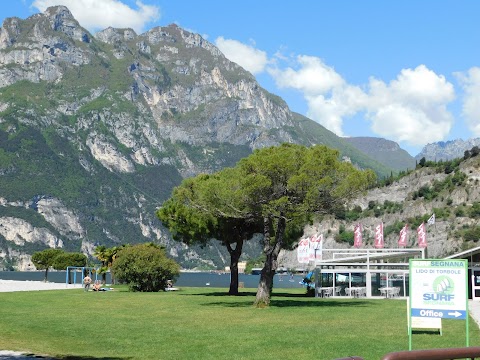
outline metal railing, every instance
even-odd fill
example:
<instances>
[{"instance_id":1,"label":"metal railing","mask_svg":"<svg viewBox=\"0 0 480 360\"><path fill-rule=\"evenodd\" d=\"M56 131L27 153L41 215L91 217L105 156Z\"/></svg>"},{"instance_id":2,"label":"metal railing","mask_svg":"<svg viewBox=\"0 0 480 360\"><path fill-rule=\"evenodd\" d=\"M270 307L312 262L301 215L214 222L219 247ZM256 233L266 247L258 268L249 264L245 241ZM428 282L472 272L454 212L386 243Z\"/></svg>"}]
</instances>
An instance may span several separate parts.
<instances>
[{"instance_id":1,"label":"metal railing","mask_svg":"<svg viewBox=\"0 0 480 360\"><path fill-rule=\"evenodd\" d=\"M467 347L463 348L445 348L422 350L392 352L385 355L381 360L438 360L475 359L480 359L480 347ZM334 360L364 360L364 358L356 356L352 356L348 357L340 358Z\"/></svg>"},{"instance_id":2,"label":"metal railing","mask_svg":"<svg viewBox=\"0 0 480 360\"><path fill-rule=\"evenodd\" d=\"M381 360L443 360L466 359L473 359L480 358L480 347L466 347L464 348L452 348L421 350L394 352L385 355Z\"/></svg>"}]
</instances>

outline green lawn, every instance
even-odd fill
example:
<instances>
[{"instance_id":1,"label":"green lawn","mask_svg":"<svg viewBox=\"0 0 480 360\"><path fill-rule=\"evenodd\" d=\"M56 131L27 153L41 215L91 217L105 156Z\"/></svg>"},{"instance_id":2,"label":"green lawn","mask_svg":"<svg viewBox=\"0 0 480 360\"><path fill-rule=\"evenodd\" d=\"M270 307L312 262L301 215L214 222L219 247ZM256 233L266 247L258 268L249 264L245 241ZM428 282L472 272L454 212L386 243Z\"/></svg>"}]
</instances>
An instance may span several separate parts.
<instances>
[{"instance_id":1,"label":"green lawn","mask_svg":"<svg viewBox=\"0 0 480 360\"><path fill-rule=\"evenodd\" d=\"M270 309L257 309L252 306L256 289L244 289L240 297L225 296L226 289L204 288L186 288L177 292L139 293L118 290L109 292L85 292L81 289L52 291L0 293L0 349L26 351L37 354L49 354L61 359L259 359L318 359L325 360L355 355L370 359L379 359L387 352L408 350L406 300L322 299L305 297L303 289L288 290L282 289L275 290ZM413 335L413 348L461 347L465 345L465 320L443 320L443 336L430 332L418 332ZM480 346L480 332L475 322L470 320L470 346Z\"/></svg>"}]
</instances>

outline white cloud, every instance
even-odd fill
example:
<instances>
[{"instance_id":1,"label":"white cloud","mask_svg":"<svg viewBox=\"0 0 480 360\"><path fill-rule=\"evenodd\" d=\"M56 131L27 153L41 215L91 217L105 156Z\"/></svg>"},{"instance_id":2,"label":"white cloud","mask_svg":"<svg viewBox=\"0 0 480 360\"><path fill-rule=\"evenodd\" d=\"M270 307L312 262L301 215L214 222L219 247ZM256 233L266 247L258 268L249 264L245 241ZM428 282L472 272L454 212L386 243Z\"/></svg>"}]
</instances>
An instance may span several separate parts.
<instances>
[{"instance_id":1,"label":"white cloud","mask_svg":"<svg viewBox=\"0 0 480 360\"><path fill-rule=\"evenodd\" d=\"M269 62L266 52L257 49L253 46L247 45L235 40L227 39L222 37L218 37L215 42L216 45L225 56L230 60L238 64L253 74L258 74L264 71L266 66Z\"/></svg>"},{"instance_id":2,"label":"white cloud","mask_svg":"<svg viewBox=\"0 0 480 360\"><path fill-rule=\"evenodd\" d=\"M278 66L268 70L279 88L292 88L301 91L308 105L307 116L318 122L338 135L343 136L343 123L345 118L364 112L373 132L382 137L416 146L442 140L447 136L453 124L453 118L446 105L454 99L455 95L453 85L447 81L444 76L437 74L422 64L414 69L403 69L397 77L388 84L380 80L372 78L364 88L347 83L343 77L319 58L308 56L296 56L296 66L282 69ZM479 109L475 105L480 101L478 97L470 108ZM475 85L480 86L480 70L479 77Z\"/></svg>"},{"instance_id":3,"label":"white cloud","mask_svg":"<svg viewBox=\"0 0 480 360\"><path fill-rule=\"evenodd\" d=\"M283 88L292 88L302 92L308 104L307 116L315 120L341 137L343 134L342 127L343 117L354 113L357 109L358 99L363 97L361 90L347 84L341 76L331 67L327 65L319 58L310 56L301 55L294 58L294 66L283 69L277 66L268 69L269 74L273 77L278 87ZM289 62L292 60L285 57L279 53L275 59Z\"/></svg>"},{"instance_id":4,"label":"white cloud","mask_svg":"<svg viewBox=\"0 0 480 360\"><path fill-rule=\"evenodd\" d=\"M138 33L142 33L145 29L147 23L158 20L160 16L160 9L156 6L148 5L136 0L137 10L131 8L118 0L34 0L32 6L43 12L50 6L61 5L68 7L72 14L82 26L93 32L104 29L110 26L116 28L132 28Z\"/></svg>"},{"instance_id":5,"label":"white cloud","mask_svg":"<svg viewBox=\"0 0 480 360\"><path fill-rule=\"evenodd\" d=\"M316 57L301 55L296 58L298 69L294 69L290 67L283 70L276 68L269 69L269 72L273 77L280 88L293 88L301 91L308 96L322 95L338 87L343 86L344 82L343 78L331 67L327 66L322 60Z\"/></svg>"},{"instance_id":6,"label":"white cloud","mask_svg":"<svg viewBox=\"0 0 480 360\"><path fill-rule=\"evenodd\" d=\"M443 140L448 134L453 124L453 117L447 109L447 104L455 99L455 95L453 85L446 81L445 77L437 74L422 64L414 69L403 69L398 76L387 85L382 81L375 79L370 79L368 99L366 104L367 116L372 122L372 130L379 135L397 141L403 141L416 146Z\"/></svg>"},{"instance_id":7,"label":"white cloud","mask_svg":"<svg viewBox=\"0 0 480 360\"><path fill-rule=\"evenodd\" d=\"M460 73L456 74L461 83L464 93L462 113L466 120L469 129L473 132L476 137L480 136L480 67L472 67L466 74Z\"/></svg>"},{"instance_id":8,"label":"white cloud","mask_svg":"<svg viewBox=\"0 0 480 360\"><path fill-rule=\"evenodd\" d=\"M364 103L368 100L366 95L359 87L343 84L345 85L333 88L330 96L318 95L305 95L308 105L307 117L315 120L331 131L340 136L345 136L342 127L344 118L353 115L364 108Z\"/></svg>"}]
</instances>

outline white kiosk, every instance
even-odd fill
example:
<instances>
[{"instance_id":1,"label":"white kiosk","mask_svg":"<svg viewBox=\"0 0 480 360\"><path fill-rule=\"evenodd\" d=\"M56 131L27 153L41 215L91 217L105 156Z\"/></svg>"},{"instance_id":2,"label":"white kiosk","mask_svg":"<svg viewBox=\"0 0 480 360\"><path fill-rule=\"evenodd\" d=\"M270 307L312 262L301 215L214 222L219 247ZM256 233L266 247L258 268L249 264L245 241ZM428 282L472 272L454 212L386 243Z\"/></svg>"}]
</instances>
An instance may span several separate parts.
<instances>
[{"instance_id":1,"label":"white kiosk","mask_svg":"<svg viewBox=\"0 0 480 360\"><path fill-rule=\"evenodd\" d=\"M379 249L324 249L321 260L316 260L315 265L316 296L320 297L326 294L336 297L340 296L373 298L378 297L408 297L409 281L409 259L425 259L425 248ZM332 292L323 289L333 288Z\"/></svg>"}]
</instances>

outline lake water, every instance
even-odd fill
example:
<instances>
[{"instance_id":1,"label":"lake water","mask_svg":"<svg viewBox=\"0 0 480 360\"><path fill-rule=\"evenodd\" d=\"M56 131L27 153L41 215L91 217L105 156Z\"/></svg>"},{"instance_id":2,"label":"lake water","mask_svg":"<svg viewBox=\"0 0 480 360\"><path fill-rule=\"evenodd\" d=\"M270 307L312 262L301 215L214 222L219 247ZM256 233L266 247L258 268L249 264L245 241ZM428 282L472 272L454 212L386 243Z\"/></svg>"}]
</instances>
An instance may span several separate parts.
<instances>
[{"instance_id":1,"label":"lake water","mask_svg":"<svg viewBox=\"0 0 480 360\"><path fill-rule=\"evenodd\" d=\"M230 281L230 273L198 272L182 272L175 283L175 286L196 287L223 287L228 288ZM0 271L0 279L4 280L39 281L43 281L44 277L44 271L31 271L27 272L9 271ZM276 274L274 277L274 288L302 288L301 282L304 277L303 275L282 275ZM261 275L239 274L239 282L243 282L245 288L257 288L260 276ZM48 271L48 282L66 283L66 271ZM81 283L81 273L71 274L72 282ZM107 274L107 283L111 282L109 274Z\"/></svg>"}]
</instances>

